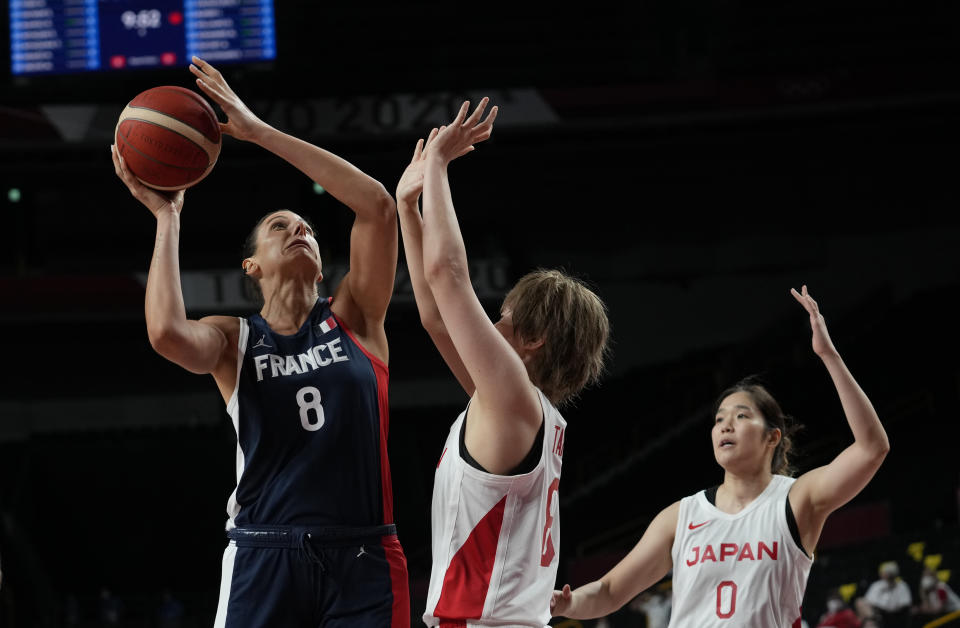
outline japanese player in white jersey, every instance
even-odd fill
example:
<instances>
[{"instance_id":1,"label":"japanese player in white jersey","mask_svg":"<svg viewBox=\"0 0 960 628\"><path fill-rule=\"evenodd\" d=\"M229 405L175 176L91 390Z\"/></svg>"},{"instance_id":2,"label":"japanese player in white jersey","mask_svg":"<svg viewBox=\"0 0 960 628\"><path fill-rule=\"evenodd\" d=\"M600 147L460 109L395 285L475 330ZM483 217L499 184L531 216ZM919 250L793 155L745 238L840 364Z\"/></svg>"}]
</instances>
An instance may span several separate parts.
<instances>
[{"instance_id":1,"label":"japanese player in white jersey","mask_svg":"<svg viewBox=\"0 0 960 628\"><path fill-rule=\"evenodd\" d=\"M609 332L605 305L583 283L557 271L536 271L521 278L504 299L499 322L490 321L471 286L465 250L454 209L447 174L447 164L490 135L497 108L481 121L487 102L485 98L468 118L469 103L464 103L455 121L418 142L411 162L398 184L397 199L404 247L422 323L471 400L452 426L435 473L432 510L432 570L424 619L429 626L543 626L549 621L551 596L556 577L559 542L558 493L566 423L557 408L598 377L602 370ZM422 217L416 203L423 192Z\"/></svg>"},{"instance_id":2,"label":"japanese player in white jersey","mask_svg":"<svg viewBox=\"0 0 960 628\"><path fill-rule=\"evenodd\" d=\"M796 479L786 476L789 443L788 419L765 387L745 381L722 393L716 408L712 437L715 458L724 471L724 481L714 490L702 491L677 502L658 513L634 549L604 577L571 591L569 585L553 593L552 614L573 618L592 618L610 614L673 570L673 603L670 628L752 627L757 628L783 628L800 625L800 607L816 545L828 515L858 494L869 483L890 449L888 439L874 408L845 365L830 338L817 304L803 285L801 292L791 289L792 296L809 312L814 353L822 360L836 388L854 442L827 465L806 472Z\"/></svg>"}]
</instances>

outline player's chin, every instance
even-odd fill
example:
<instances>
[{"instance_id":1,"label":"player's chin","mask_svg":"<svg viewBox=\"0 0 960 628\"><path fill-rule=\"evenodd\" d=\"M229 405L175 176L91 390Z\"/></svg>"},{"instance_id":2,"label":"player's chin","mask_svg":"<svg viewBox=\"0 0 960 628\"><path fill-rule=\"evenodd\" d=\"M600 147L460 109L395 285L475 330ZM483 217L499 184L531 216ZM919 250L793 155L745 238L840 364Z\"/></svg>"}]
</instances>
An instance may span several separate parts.
<instances>
[{"instance_id":1,"label":"player's chin","mask_svg":"<svg viewBox=\"0 0 960 628\"><path fill-rule=\"evenodd\" d=\"M720 466L725 468L735 457L733 455L731 451L718 447L714 447L714 456L716 461Z\"/></svg>"}]
</instances>

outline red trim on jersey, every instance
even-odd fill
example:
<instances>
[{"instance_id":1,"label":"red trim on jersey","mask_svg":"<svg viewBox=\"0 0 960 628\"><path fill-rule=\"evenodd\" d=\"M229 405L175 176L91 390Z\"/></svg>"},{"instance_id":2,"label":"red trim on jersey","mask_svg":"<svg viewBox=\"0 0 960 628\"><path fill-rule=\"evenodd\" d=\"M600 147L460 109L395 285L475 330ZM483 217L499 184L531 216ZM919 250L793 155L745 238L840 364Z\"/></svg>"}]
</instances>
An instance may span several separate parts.
<instances>
[{"instance_id":1,"label":"red trim on jersey","mask_svg":"<svg viewBox=\"0 0 960 628\"><path fill-rule=\"evenodd\" d=\"M381 360L366 350L358 341L348 326L339 318L335 317L342 330L371 362L376 377L379 412L381 489L382 493L383 523L388 524L393 523L392 494L392 480L389 462L387 445L389 428L389 412L388 391L389 371L387 365Z\"/></svg>"},{"instance_id":2,"label":"red trim on jersey","mask_svg":"<svg viewBox=\"0 0 960 628\"><path fill-rule=\"evenodd\" d=\"M476 525L462 546L453 557L446 571L438 602L433 614L441 623L481 617L494 567L507 496L505 495Z\"/></svg>"},{"instance_id":3,"label":"red trim on jersey","mask_svg":"<svg viewBox=\"0 0 960 628\"><path fill-rule=\"evenodd\" d=\"M345 322L331 311L332 316L334 319L343 330L364 354L366 356L373 362L381 366L384 370L388 370L388 367L386 363L378 357L369 352L357 339L352 331Z\"/></svg>"},{"instance_id":4,"label":"red trim on jersey","mask_svg":"<svg viewBox=\"0 0 960 628\"><path fill-rule=\"evenodd\" d=\"M438 624L438 628L466 628L467 625L465 620L460 620L458 621L442 621Z\"/></svg>"},{"instance_id":5,"label":"red trim on jersey","mask_svg":"<svg viewBox=\"0 0 960 628\"><path fill-rule=\"evenodd\" d=\"M409 586L407 564L403 550L396 535L383 536L381 542L384 549L385 556L388 562L391 581L391 587L393 598L391 624L391 628L410 628L410 609Z\"/></svg>"}]
</instances>

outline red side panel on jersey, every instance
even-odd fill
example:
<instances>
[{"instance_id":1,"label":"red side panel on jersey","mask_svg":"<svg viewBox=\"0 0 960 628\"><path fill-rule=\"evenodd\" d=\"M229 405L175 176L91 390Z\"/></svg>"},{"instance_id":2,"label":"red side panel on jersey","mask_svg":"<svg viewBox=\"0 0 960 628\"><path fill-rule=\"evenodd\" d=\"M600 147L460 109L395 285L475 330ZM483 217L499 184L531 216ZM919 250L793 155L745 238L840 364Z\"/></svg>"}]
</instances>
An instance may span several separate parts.
<instances>
[{"instance_id":1,"label":"red side panel on jersey","mask_svg":"<svg viewBox=\"0 0 960 628\"><path fill-rule=\"evenodd\" d=\"M496 557L498 542L502 524L507 496L504 496L480 521L470 534L466 541L453 557L446 571L438 603L432 614L443 622L481 617Z\"/></svg>"},{"instance_id":2,"label":"red side panel on jersey","mask_svg":"<svg viewBox=\"0 0 960 628\"><path fill-rule=\"evenodd\" d=\"M346 324L341 320L332 316L343 330L370 361L376 377L380 422L380 462L383 517L383 524L393 523L392 499L392 481L389 463L387 444L389 431L388 368L384 362L370 352L360 343Z\"/></svg>"},{"instance_id":3,"label":"red side panel on jersey","mask_svg":"<svg viewBox=\"0 0 960 628\"><path fill-rule=\"evenodd\" d=\"M388 381L389 373L387 365L377 357L367 351L354 335L347 325L341 320L331 317L342 329L370 361L376 377L380 424L380 460L383 519L384 524L393 523L392 499L392 483L387 446L389 427ZM389 565L393 601L391 626L409 626L410 615L408 573L406 559L396 535L382 538L385 555Z\"/></svg>"},{"instance_id":4,"label":"red side panel on jersey","mask_svg":"<svg viewBox=\"0 0 960 628\"><path fill-rule=\"evenodd\" d=\"M410 610L409 583L406 559L401 546L396 535L382 537L382 543L389 566L393 598L391 624L392 627L410 627Z\"/></svg>"}]
</instances>

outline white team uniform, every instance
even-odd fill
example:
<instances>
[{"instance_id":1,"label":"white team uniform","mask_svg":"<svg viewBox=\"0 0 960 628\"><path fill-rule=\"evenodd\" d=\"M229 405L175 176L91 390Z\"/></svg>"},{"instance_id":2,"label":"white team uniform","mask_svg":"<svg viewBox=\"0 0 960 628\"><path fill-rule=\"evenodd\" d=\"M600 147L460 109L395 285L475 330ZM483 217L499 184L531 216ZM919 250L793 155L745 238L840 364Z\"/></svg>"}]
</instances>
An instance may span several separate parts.
<instances>
[{"instance_id":1,"label":"white team uniform","mask_svg":"<svg viewBox=\"0 0 960 628\"><path fill-rule=\"evenodd\" d=\"M528 473L510 476L493 475L475 468L461 458L459 445L466 409L452 425L436 471L432 505L432 568L424 622L430 627L449 622L462 626L510 626L543 628L551 618L549 606L557 574L559 543L559 507L557 491L561 469L565 419L538 389L544 420L542 455L536 467Z\"/></svg>"},{"instance_id":2,"label":"white team uniform","mask_svg":"<svg viewBox=\"0 0 960 628\"><path fill-rule=\"evenodd\" d=\"M800 607L813 559L798 547L789 529L784 504L795 479L774 474L771 482L758 497L737 514L724 513L711 504L703 491L681 499L675 538L672 549L673 565L673 604L669 628L787 628L800 625Z\"/></svg>"}]
</instances>

